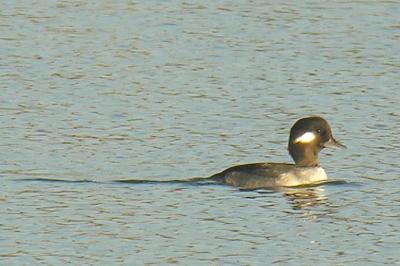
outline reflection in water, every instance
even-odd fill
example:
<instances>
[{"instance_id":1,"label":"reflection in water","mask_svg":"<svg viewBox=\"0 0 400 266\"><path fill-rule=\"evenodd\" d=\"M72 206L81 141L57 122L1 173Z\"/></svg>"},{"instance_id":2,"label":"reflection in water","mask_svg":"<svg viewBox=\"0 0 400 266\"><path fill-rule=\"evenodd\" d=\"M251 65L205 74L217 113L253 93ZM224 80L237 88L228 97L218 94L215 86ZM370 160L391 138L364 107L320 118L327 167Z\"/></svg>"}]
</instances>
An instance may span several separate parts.
<instances>
[{"instance_id":1,"label":"reflection in water","mask_svg":"<svg viewBox=\"0 0 400 266\"><path fill-rule=\"evenodd\" d=\"M325 189L320 186L315 186L313 187L304 187L286 188L282 191L289 201L295 210L302 209L309 207L318 206L323 205L327 203L327 198L325 194Z\"/></svg>"},{"instance_id":2,"label":"reflection in water","mask_svg":"<svg viewBox=\"0 0 400 266\"><path fill-rule=\"evenodd\" d=\"M292 206L294 210L303 209L310 207L320 206L324 205L328 205L328 198L325 191L325 186L338 186L338 185L342 186L344 185L348 187L351 186L359 186L360 184L356 182L349 182L342 180L331 180L310 186L302 186L286 188L281 188L279 189L283 194L288 199Z\"/></svg>"},{"instance_id":3,"label":"reflection in water","mask_svg":"<svg viewBox=\"0 0 400 266\"><path fill-rule=\"evenodd\" d=\"M327 194L325 188L326 185L331 185L330 181L317 184L304 186L290 187L281 187L250 190L251 191L255 191L257 195L250 196L246 196L246 198L258 198L267 195L275 194L275 197L282 197L286 198L289 204L289 208L293 210L286 212L295 215L301 214L301 217L310 220L317 220L324 217L332 215L335 211L329 203ZM348 182L339 182L333 181L332 185L337 185ZM275 205L274 203L271 207L272 209ZM243 191L250 191L248 190L240 190Z\"/></svg>"},{"instance_id":4,"label":"reflection in water","mask_svg":"<svg viewBox=\"0 0 400 266\"><path fill-rule=\"evenodd\" d=\"M327 204L327 198L324 186L323 188L321 183L317 185L312 185L292 187L281 187L265 189L256 189L257 193L264 195L264 194L277 193L277 192L282 193L283 196L287 198L292 207L293 210L297 210L306 209L310 207L325 205ZM240 190L243 191L250 191L248 190ZM326 183L322 183L325 185Z\"/></svg>"}]
</instances>

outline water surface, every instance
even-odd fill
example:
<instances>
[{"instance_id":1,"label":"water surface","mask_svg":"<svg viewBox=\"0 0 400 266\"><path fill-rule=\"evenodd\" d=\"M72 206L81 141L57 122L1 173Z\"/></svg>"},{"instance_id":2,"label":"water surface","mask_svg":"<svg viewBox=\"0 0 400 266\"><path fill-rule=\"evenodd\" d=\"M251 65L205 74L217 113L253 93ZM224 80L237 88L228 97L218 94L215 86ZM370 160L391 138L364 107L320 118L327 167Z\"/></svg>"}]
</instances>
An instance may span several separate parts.
<instances>
[{"instance_id":1,"label":"water surface","mask_svg":"<svg viewBox=\"0 0 400 266\"><path fill-rule=\"evenodd\" d=\"M332 1L328 3L317 1L298 2L280 1L94 1L24 1L4 1L0 5L0 148L0 187L0 260L5 265L59 264L196 265L335 264L364 265L399 264L399 172L400 92L399 88L400 52L400 5L395 1ZM347 150L323 150L320 161L334 182L314 187L278 190L243 191L227 186L166 181L208 176L234 164L265 161L290 162L286 147L289 127L299 118L308 115L322 115L331 123L335 136L348 146ZM159 180L164 182L122 183L115 180Z\"/></svg>"}]
</instances>

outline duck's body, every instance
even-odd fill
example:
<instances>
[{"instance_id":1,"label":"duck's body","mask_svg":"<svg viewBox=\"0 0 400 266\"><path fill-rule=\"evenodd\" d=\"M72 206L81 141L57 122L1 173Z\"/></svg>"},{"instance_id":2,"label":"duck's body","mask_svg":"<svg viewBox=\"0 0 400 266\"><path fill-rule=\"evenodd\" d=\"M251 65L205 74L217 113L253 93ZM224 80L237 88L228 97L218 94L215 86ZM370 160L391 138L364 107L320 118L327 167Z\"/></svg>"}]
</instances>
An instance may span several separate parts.
<instances>
[{"instance_id":1,"label":"duck's body","mask_svg":"<svg viewBox=\"0 0 400 266\"><path fill-rule=\"evenodd\" d=\"M294 164L276 163L256 163L252 164L249 164L234 166L223 171L223 172L214 175L210 178L222 183L248 189L252 189L264 187L291 186L297 186L311 184L327 180L327 176L323 168L318 166L316 167L298 167Z\"/></svg>"},{"instance_id":2,"label":"duck's body","mask_svg":"<svg viewBox=\"0 0 400 266\"><path fill-rule=\"evenodd\" d=\"M294 160L296 164L276 163L257 163L234 166L227 169L210 177L218 182L247 189L252 189L270 187L285 187L305 185L321 182L327 180L327 176L323 168L319 166L318 155L319 151L326 147L345 147L333 138L329 124L322 117L309 117L298 120L291 129L288 146L290 154Z\"/></svg>"}]
</instances>

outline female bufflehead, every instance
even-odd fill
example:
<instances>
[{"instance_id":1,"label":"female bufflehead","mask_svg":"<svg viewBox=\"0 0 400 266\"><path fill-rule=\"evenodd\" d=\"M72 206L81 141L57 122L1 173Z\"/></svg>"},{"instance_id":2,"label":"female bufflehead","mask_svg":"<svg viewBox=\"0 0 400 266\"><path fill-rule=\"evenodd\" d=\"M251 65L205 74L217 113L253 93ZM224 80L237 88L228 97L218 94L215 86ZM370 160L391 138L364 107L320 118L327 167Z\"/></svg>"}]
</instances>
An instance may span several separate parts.
<instances>
[{"instance_id":1,"label":"female bufflehead","mask_svg":"<svg viewBox=\"0 0 400 266\"><path fill-rule=\"evenodd\" d=\"M327 176L323 168L319 166L318 153L324 148L336 147L341 148L346 148L346 146L335 140L330 127L326 120L320 117L305 117L297 121L291 128L288 146L289 153L296 164L276 163L257 163L234 166L212 176L210 178L218 182L235 186L247 189L252 189L270 187L286 187L304 185L310 184L327 180Z\"/></svg>"}]
</instances>

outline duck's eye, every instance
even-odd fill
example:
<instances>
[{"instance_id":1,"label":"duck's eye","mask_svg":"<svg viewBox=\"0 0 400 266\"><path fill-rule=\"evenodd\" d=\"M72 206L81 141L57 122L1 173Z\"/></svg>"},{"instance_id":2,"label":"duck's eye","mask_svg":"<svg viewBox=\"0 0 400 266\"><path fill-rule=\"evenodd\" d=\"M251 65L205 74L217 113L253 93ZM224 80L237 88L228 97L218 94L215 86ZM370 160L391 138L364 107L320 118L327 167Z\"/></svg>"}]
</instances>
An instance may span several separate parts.
<instances>
[{"instance_id":1,"label":"duck's eye","mask_svg":"<svg viewBox=\"0 0 400 266\"><path fill-rule=\"evenodd\" d=\"M320 129L315 130L317 131L317 132L320 136L324 136L326 134L326 130Z\"/></svg>"}]
</instances>

